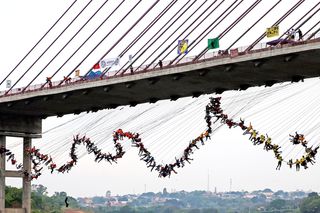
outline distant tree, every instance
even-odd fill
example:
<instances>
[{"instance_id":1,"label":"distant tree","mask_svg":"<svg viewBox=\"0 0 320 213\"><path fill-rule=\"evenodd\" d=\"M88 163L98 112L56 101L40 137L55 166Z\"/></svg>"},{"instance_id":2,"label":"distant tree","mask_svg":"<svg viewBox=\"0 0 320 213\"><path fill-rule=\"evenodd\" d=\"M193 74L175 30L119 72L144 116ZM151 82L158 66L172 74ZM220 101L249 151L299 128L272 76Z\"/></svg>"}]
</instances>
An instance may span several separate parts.
<instances>
[{"instance_id":1,"label":"distant tree","mask_svg":"<svg viewBox=\"0 0 320 213\"><path fill-rule=\"evenodd\" d=\"M316 192L312 192L308 194L308 197L314 198L319 197L318 193Z\"/></svg>"},{"instance_id":2,"label":"distant tree","mask_svg":"<svg viewBox=\"0 0 320 213\"><path fill-rule=\"evenodd\" d=\"M147 193L143 193L139 196L153 197L156 195L154 192L145 192Z\"/></svg>"},{"instance_id":3,"label":"distant tree","mask_svg":"<svg viewBox=\"0 0 320 213\"><path fill-rule=\"evenodd\" d=\"M95 196L92 198L92 202L95 204L104 204L105 203L107 199L104 197L99 196Z\"/></svg>"},{"instance_id":4,"label":"distant tree","mask_svg":"<svg viewBox=\"0 0 320 213\"><path fill-rule=\"evenodd\" d=\"M312 197L308 197L303 200L300 206L300 212L303 213L319 213L320 211L320 197L318 196L310 196Z\"/></svg>"},{"instance_id":5,"label":"distant tree","mask_svg":"<svg viewBox=\"0 0 320 213\"><path fill-rule=\"evenodd\" d=\"M272 201L271 201L269 205L268 204L268 209L275 210L279 210L285 208L286 204L286 201L282 199L277 199Z\"/></svg>"},{"instance_id":6,"label":"distant tree","mask_svg":"<svg viewBox=\"0 0 320 213\"><path fill-rule=\"evenodd\" d=\"M266 197L264 194L260 194L256 196L252 198L251 197L251 202L256 203L258 203L265 202L267 198Z\"/></svg>"},{"instance_id":7,"label":"distant tree","mask_svg":"<svg viewBox=\"0 0 320 213\"><path fill-rule=\"evenodd\" d=\"M215 209L209 208L211 209L204 209L203 208L202 213L218 213L218 211L219 210Z\"/></svg>"},{"instance_id":8,"label":"distant tree","mask_svg":"<svg viewBox=\"0 0 320 213\"><path fill-rule=\"evenodd\" d=\"M267 188L265 189L261 192L268 193L272 193L273 191L271 189Z\"/></svg>"},{"instance_id":9,"label":"distant tree","mask_svg":"<svg viewBox=\"0 0 320 213\"><path fill-rule=\"evenodd\" d=\"M125 206L121 208L120 207L119 213L135 213L136 211L132 208L129 206Z\"/></svg>"},{"instance_id":10,"label":"distant tree","mask_svg":"<svg viewBox=\"0 0 320 213\"><path fill-rule=\"evenodd\" d=\"M48 188L40 184L39 185L33 184L32 186L33 190L32 191L40 195L46 195L48 194L47 189Z\"/></svg>"},{"instance_id":11,"label":"distant tree","mask_svg":"<svg viewBox=\"0 0 320 213\"><path fill-rule=\"evenodd\" d=\"M6 193L5 200L5 207L8 208L21 208L22 204L22 189L21 189L14 187L6 186L5 189L5 195Z\"/></svg>"},{"instance_id":12,"label":"distant tree","mask_svg":"<svg viewBox=\"0 0 320 213\"><path fill-rule=\"evenodd\" d=\"M294 191L296 192L291 192L291 195L294 196L298 197L302 197L306 196L306 193L302 191Z\"/></svg>"}]
</instances>

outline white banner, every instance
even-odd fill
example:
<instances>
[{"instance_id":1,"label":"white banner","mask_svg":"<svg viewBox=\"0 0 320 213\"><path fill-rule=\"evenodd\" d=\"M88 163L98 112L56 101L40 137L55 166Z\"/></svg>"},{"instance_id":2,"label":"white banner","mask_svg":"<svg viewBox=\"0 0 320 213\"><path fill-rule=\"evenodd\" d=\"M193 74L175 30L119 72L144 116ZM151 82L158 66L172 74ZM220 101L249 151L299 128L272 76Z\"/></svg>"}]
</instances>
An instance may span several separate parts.
<instances>
[{"instance_id":1,"label":"white banner","mask_svg":"<svg viewBox=\"0 0 320 213\"><path fill-rule=\"evenodd\" d=\"M100 67L103 69L108 67L117 66L119 65L120 58L118 57L119 58L114 58L104 59L100 61Z\"/></svg>"}]
</instances>

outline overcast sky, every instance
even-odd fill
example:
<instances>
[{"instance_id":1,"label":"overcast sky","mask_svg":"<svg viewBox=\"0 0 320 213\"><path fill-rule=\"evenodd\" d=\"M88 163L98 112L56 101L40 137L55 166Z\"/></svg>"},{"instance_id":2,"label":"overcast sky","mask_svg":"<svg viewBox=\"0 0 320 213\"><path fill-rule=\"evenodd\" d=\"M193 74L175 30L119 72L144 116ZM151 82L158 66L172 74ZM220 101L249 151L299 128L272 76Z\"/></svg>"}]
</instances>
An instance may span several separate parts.
<instances>
[{"instance_id":1,"label":"overcast sky","mask_svg":"<svg viewBox=\"0 0 320 213\"><path fill-rule=\"evenodd\" d=\"M85 196L104 195L107 190L111 190L112 194L141 193L146 190L157 192L166 187L170 190L207 190L209 177L209 189L213 191L215 186L220 191L237 190L251 190L269 188L273 190L294 190L299 189L320 191L318 181L320 177L319 164L312 166L307 170L296 172L286 167L279 171L275 171L276 161L272 154L252 145L240 131L223 127L213 135L212 140L193 155L194 161L169 179L158 178L155 172L151 173L137 155L137 150L131 148L127 141L128 152L115 166L105 162L95 163L92 156L84 156L69 174L52 175L47 171L34 183L46 185L50 193L57 191L64 191L73 196ZM85 115L55 131L44 134L43 140L37 142L44 152L53 150L52 146L58 150L59 163L67 159L73 133L86 134L99 142L102 147L111 149L112 140L111 135L112 131L121 127L126 131L143 132L142 137L154 152L157 159L165 163L178 156L189 141L205 129L204 108L209 96L202 96L198 99L185 98L176 102L162 101L155 104L145 104L132 108L127 107ZM293 117L301 108L295 107L297 111L287 112L285 119L281 120L280 109L285 113L299 95L307 100L317 102L317 80L310 80L303 84L291 85L278 85L279 89L267 100L263 99L265 92L255 88L246 92L228 92L223 95L227 100L224 106L232 113L236 113L238 118L242 116L256 124L267 133L274 132L278 141L285 146L287 135L301 128L307 132L316 127L307 120L313 116L311 112L303 119L299 119L292 125ZM21 1L14 0L0 2L1 37L0 41L1 51L0 80L13 68L71 3L62 0L50 1L37 0ZM142 4L134 12L131 18L115 31L98 50L79 68L83 74L115 43L117 38L155 1L143 0ZM104 10L82 34L74 40L73 45L57 58L35 82L42 83L48 74L54 72L75 49L95 28L118 1L110 0ZM57 43L30 72L20 86L25 85L53 56L103 1L99 0L93 2L85 13ZM44 49L88 1L79 0L70 14L35 51L9 79L13 81L23 73ZM123 15L133 3L126 1L124 6L96 36L97 37L88 43L63 70L67 74L78 62L105 34ZM279 11L285 11L297 0L283 0L279 7L258 26L235 46L246 46L279 18ZM234 40L276 1L264 0L253 14L245 20L221 42L222 47L226 47ZM313 6L308 0L299 11L280 26L281 33L303 13ZM110 58L117 57L119 53L133 37L144 25L142 24L108 55ZM49 118L43 121L44 131L75 117L66 116L62 118ZM243 9L234 13L232 17L210 34L208 38L214 38L244 10ZM273 107L269 110L262 110L266 104L275 104L282 98L286 100L279 108ZM158 23L159 28L185 1L180 0L168 16ZM169 1L163 0L148 18L155 16ZM122 64L126 62L129 54L133 54L139 50L139 44L121 59ZM208 41L204 40L190 56L202 50ZM8 178L8 184L21 185L19 181ZM244 0L245 8L254 2L251 0ZM153 127L152 124L162 119L165 121ZM296 94L291 98L286 98L290 92ZM203 1L199 0L194 7L200 6ZM197 36L191 35L187 38L191 41ZM155 30L145 35L151 37ZM307 29L313 24L308 24L302 31ZM90 126L88 122L100 124ZM318 140L317 136L312 136L312 140ZM17 139L10 139L13 145ZM98 122L99 118L104 118L103 122ZM64 145L58 148L53 144ZM170 56L175 57L176 50ZM4 85L0 85L0 89L4 90ZM258 111L258 115L249 114ZM307 91L302 94L296 91ZM240 106L246 106L240 111ZM204 29L205 24L199 28ZM309 98L309 94L315 95ZM276 115L272 121L272 115Z\"/></svg>"}]
</instances>

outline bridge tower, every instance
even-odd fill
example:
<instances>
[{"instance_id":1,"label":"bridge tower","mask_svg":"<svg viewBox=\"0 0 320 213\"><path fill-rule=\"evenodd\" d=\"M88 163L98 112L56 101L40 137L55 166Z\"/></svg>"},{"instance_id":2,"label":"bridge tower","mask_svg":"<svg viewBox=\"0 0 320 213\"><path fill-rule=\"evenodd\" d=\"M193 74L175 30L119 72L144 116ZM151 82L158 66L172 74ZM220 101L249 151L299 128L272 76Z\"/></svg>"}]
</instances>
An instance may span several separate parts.
<instances>
[{"instance_id":1,"label":"bridge tower","mask_svg":"<svg viewBox=\"0 0 320 213\"><path fill-rule=\"evenodd\" d=\"M0 157L0 213L31 213L31 181L27 180L21 171L6 170L6 157L4 153ZM42 118L13 115L9 115L0 113L0 146L6 147L6 137L16 137L23 138L23 170L31 173L31 160L27 154L25 150L32 146L32 138L41 138L42 134ZM5 208L5 178L7 177L22 178L23 191L22 196L22 204L21 208L9 209L11 208Z\"/></svg>"}]
</instances>

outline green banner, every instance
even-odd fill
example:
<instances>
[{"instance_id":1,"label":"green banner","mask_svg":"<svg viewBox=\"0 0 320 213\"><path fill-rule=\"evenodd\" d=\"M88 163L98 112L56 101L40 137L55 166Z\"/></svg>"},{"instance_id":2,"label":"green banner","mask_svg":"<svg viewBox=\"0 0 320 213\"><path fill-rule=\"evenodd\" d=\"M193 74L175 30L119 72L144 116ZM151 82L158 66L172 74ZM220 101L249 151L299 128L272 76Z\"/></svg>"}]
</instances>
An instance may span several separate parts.
<instances>
[{"instance_id":1,"label":"green banner","mask_svg":"<svg viewBox=\"0 0 320 213\"><path fill-rule=\"evenodd\" d=\"M219 38L215 38L211 39L208 39L208 49L214 49L219 48Z\"/></svg>"}]
</instances>

